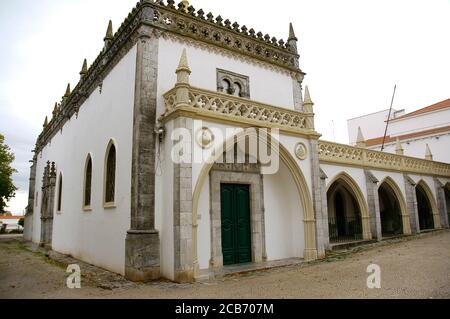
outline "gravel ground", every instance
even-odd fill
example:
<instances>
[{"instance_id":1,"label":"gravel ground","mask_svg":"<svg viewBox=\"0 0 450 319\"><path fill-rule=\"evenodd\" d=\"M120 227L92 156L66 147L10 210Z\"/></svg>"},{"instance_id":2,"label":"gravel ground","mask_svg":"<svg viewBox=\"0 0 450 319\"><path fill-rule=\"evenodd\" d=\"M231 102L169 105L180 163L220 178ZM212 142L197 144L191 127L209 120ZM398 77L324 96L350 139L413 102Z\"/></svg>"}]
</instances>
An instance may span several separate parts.
<instances>
[{"instance_id":1,"label":"gravel ground","mask_svg":"<svg viewBox=\"0 0 450 319\"><path fill-rule=\"evenodd\" d=\"M221 279L202 283L180 285L168 282L137 284L129 282L117 275L80 262L83 275L81 289L67 289L65 266L75 260L56 254L47 256L41 252L33 252L16 238L0 238L0 298L182 298L353 298L450 298L450 231L440 231L406 239L384 242L331 255L325 261L299 266L294 266ZM381 267L382 275L382 289L368 289L366 285L368 266L374 263Z\"/></svg>"}]
</instances>

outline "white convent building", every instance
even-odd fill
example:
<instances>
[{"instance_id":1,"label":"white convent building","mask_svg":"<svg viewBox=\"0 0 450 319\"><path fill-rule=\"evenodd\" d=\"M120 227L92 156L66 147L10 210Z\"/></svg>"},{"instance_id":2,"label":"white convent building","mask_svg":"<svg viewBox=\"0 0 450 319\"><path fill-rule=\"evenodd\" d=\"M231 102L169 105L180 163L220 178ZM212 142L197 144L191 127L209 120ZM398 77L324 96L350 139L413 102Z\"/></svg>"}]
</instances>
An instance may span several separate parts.
<instances>
[{"instance_id":1,"label":"white convent building","mask_svg":"<svg viewBox=\"0 0 450 319\"><path fill-rule=\"evenodd\" d=\"M355 118L348 120L348 126L350 145L357 145L358 142L364 144L367 148L375 150L381 150L384 141L384 151L397 154L432 159L442 162L450 163L450 99L442 101L409 113L404 110L385 110ZM390 113L389 123L387 123L389 115Z\"/></svg>"},{"instance_id":2,"label":"white convent building","mask_svg":"<svg viewBox=\"0 0 450 319\"><path fill-rule=\"evenodd\" d=\"M55 105L52 117L45 120L44 127L37 140L30 176L29 201L25 224L25 238L42 246L123 275L134 282L165 278L178 282L189 282L211 278L237 264L271 265L273 261L310 261L325 257L326 251L340 243L380 240L448 227L449 212L450 165L434 161L374 151L320 140L320 134L314 124L314 106L307 88L302 86L305 75L300 68L296 37L292 25L286 42L195 8L186 2L141 0L114 34L110 23L100 55L90 66L84 61L80 80L72 91L69 85L61 102Z\"/></svg>"}]
</instances>

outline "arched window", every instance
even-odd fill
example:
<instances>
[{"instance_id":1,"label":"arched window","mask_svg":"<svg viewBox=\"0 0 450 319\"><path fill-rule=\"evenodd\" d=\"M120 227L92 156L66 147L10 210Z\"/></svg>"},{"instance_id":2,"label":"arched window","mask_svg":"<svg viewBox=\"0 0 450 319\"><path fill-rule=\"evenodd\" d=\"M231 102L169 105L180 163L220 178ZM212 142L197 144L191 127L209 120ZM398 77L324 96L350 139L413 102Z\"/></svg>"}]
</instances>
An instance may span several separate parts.
<instances>
[{"instance_id":1,"label":"arched window","mask_svg":"<svg viewBox=\"0 0 450 319\"><path fill-rule=\"evenodd\" d=\"M234 90L233 95L239 97L240 97L242 93L242 89L241 85L237 82L235 82L234 85Z\"/></svg>"},{"instance_id":2,"label":"arched window","mask_svg":"<svg viewBox=\"0 0 450 319\"><path fill-rule=\"evenodd\" d=\"M91 204L91 195L92 175L92 159L90 155L89 154L85 165L84 186L84 202L83 204L85 209L90 208Z\"/></svg>"},{"instance_id":3,"label":"arched window","mask_svg":"<svg viewBox=\"0 0 450 319\"><path fill-rule=\"evenodd\" d=\"M222 82L222 88L223 86L222 92L228 94L230 92L231 84L227 79L223 79Z\"/></svg>"},{"instance_id":4,"label":"arched window","mask_svg":"<svg viewBox=\"0 0 450 319\"><path fill-rule=\"evenodd\" d=\"M60 212L61 212L62 202L62 189L63 183L62 176L61 172L59 176L58 186L58 190L57 207L57 211Z\"/></svg>"},{"instance_id":5,"label":"arched window","mask_svg":"<svg viewBox=\"0 0 450 319\"><path fill-rule=\"evenodd\" d=\"M111 141L107 150L105 168L105 186L104 201L106 205L113 205L115 200L115 185L116 163L116 148L113 142Z\"/></svg>"}]
</instances>

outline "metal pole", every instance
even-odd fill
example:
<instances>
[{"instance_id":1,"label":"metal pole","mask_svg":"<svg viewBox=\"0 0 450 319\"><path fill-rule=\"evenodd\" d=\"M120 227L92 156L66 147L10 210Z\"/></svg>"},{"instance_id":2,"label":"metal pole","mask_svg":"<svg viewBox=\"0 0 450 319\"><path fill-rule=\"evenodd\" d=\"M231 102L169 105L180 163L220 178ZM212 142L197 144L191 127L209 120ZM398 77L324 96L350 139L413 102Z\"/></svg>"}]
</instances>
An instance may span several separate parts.
<instances>
[{"instance_id":1,"label":"metal pole","mask_svg":"<svg viewBox=\"0 0 450 319\"><path fill-rule=\"evenodd\" d=\"M385 142L387 134L389 124L392 111L394 100L396 92L397 85L395 85L393 95L392 97L391 104L387 121L384 135L383 140L381 151L383 151L384 150Z\"/></svg>"}]
</instances>

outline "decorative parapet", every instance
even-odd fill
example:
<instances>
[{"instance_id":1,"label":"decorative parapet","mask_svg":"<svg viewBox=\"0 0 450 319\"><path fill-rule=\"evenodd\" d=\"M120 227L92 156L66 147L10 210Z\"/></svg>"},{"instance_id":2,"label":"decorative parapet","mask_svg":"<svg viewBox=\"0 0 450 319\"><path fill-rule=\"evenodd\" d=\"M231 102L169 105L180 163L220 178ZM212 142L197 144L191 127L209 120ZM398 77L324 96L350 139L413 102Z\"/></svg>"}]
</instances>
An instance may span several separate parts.
<instances>
[{"instance_id":1,"label":"decorative parapet","mask_svg":"<svg viewBox=\"0 0 450 319\"><path fill-rule=\"evenodd\" d=\"M364 149L347 145L334 143L325 141L319 141L319 156L320 162L355 166L363 168L367 168L394 171L450 177L450 164L435 162L427 160L388 153Z\"/></svg>"},{"instance_id":2,"label":"decorative parapet","mask_svg":"<svg viewBox=\"0 0 450 319\"><path fill-rule=\"evenodd\" d=\"M279 40L252 29L248 29L245 25L241 26L236 22L232 23L229 19L224 20L220 15L216 17L211 13L206 14L202 9L197 11L193 6L189 6L186 13L181 2L176 9L174 5L175 1L168 0L165 6L163 1L155 1L154 6L154 12L155 16L152 25L179 35L192 38L213 45L217 46L264 61L298 73L302 73L299 67L298 61L299 57L296 47L283 40Z\"/></svg>"},{"instance_id":3,"label":"decorative parapet","mask_svg":"<svg viewBox=\"0 0 450 319\"><path fill-rule=\"evenodd\" d=\"M257 127L279 128L281 130L302 134L317 135L313 128L308 125L308 123L313 123L314 114L310 113L303 113L285 108L270 105L243 98L212 91L196 88L188 86L188 101L185 103L179 103L177 96L177 88L168 91L164 96L166 111L160 119L163 123L180 114L196 117L229 122L233 122L246 126L251 125Z\"/></svg>"}]
</instances>

